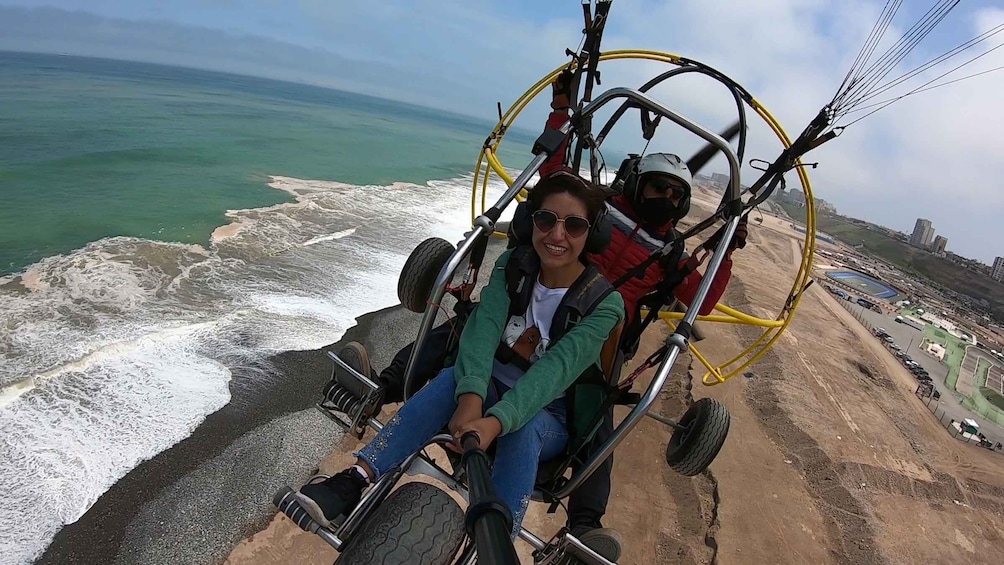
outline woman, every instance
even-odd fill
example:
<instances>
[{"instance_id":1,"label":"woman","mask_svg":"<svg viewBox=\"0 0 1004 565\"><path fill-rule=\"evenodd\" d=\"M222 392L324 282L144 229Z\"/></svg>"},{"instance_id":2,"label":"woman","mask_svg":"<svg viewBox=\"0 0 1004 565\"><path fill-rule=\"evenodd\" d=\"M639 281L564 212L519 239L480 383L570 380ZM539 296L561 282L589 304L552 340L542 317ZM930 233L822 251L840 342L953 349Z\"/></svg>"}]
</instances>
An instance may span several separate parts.
<instances>
[{"instance_id":1,"label":"woman","mask_svg":"<svg viewBox=\"0 0 1004 565\"><path fill-rule=\"evenodd\" d=\"M586 244L604 208L603 194L578 176L561 172L540 181L531 192L529 204L533 226L531 238L532 252L539 261L539 270L526 311L510 315L510 298L506 286L506 265L517 249L506 251L498 260L478 306L466 324L460 342L456 365L444 370L400 409L376 437L357 454L357 464L330 478L316 477L303 486L297 496L303 507L319 523L328 528L332 519L352 511L365 488L419 449L447 424L457 443L464 432L477 432L483 449L498 440L492 476L497 495L509 506L514 518L513 537L518 531L533 489L538 463L563 454L568 438L564 393L582 373L598 362L605 341L624 316L624 302L614 290L555 343L548 343L552 318L567 290L581 277L586 276ZM519 363L504 363L494 358L501 341L520 358Z\"/></svg>"}]
</instances>

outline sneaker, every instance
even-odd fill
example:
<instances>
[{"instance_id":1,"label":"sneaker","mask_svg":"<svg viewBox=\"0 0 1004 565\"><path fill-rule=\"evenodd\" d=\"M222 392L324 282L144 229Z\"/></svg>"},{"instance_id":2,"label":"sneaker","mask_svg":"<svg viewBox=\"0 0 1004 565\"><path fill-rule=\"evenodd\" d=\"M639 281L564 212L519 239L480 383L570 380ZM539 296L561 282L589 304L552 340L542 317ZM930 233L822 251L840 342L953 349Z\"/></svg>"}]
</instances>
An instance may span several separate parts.
<instances>
[{"instance_id":1,"label":"sneaker","mask_svg":"<svg viewBox=\"0 0 1004 565\"><path fill-rule=\"evenodd\" d=\"M372 378L372 372L368 354L364 346L357 342L353 341L345 345L337 354L339 358L355 370L355 371L368 378ZM348 385L358 383L360 387L360 391L352 391L357 393L363 391L363 385L336 364L335 369L336 377L342 377L338 380L344 385ZM363 396L361 393L356 396Z\"/></svg>"},{"instance_id":2,"label":"sneaker","mask_svg":"<svg viewBox=\"0 0 1004 565\"><path fill-rule=\"evenodd\" d=\"M303 509L317 522L322 526L330 529L332 522L339 516L343 515L348 516L360 501L362 493L368 485L366 479L355 470L350 468L330 477L322 475L315 476L308 480L296 494L297 500Z\"/></svg>"},{"instance_id":3,"label":"sneaker","mask_svg":"<svg viewBox=\"0 0 1004 565\"><path fill-rule=\"evenodd\" d=\"M572 528L571 533L585 545L612 563L617 563L621 556L622 550L622 541L621 537L615 530L607 528L590 528L587 526L579 526ZM568 563L583 563L574 558Z\"/></svg>"}]
</instances>

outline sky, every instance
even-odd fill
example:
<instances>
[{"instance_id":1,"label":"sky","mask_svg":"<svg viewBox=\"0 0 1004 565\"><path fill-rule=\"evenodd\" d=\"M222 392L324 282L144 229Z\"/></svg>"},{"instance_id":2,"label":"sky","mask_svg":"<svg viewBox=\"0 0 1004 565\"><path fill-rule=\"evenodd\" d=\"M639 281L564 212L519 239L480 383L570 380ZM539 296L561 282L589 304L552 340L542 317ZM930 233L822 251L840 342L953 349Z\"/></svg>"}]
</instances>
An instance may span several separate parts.
<instances>
[{"instance_id":1,"label":"sky","mask_svg":"<svg viewBox=\"0 0 1004 565\"><path fill-rule=\"evenodd\" d=\"M578 48L583 23L580 0L174 0L169 3L132 0L0 0L0 50L31 51L128 59L240 73L327 86L493 119L498 100L506 107L542 76L566 62L565 48ZM847 128L841 136L807 155L804 160L820 163L811 173L815 195L835 204L840 212L910 233L917 217L930 218L937 234L948 237L948 250L989 263L1004 252L1004 145L999 142L1004 121L998 94L1004 91L1004 70L907 98ZM776 116L794 137L834 95L883 7L885 0L667 0L616 0L604 37L603 49L649 49L669 52L707 63L735 79ZM963 1L890 78L1004 22L1004 0ZM727 90L706 78L674 78L652 92L660 101L718 131L735 119L736 111ZM670 67L653 61L604 62L600 90L614 86L637 86ZM664 124L647 150L671 150L686 157L701 144L694 136ZM751 119L746 159L774 159L781 147L766 126ZM875 55L879 55L935 2L907 0ZM898 95L1003 42L1004 33L888 93ZM637 120L624 119L610 138L610 146L622 152L643 150ZM953 78L1004 65L1004 47L948 77ZM547 110L545 101L536 101L516 125L538 131ZM725 161L716 158L705 172L726 171ZM750 185L756 172L744 167L743 182Z\"/></svg>"}]
</instances>

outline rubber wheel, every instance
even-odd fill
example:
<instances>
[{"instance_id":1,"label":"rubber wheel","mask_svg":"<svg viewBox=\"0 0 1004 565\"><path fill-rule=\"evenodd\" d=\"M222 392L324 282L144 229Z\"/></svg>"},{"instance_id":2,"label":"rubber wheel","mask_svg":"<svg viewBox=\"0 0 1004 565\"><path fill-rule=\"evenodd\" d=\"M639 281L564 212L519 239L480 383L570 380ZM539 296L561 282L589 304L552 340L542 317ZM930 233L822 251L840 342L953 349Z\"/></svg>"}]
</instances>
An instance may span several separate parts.
<instances>
[{"instance_id":1,"label":"rubber wheel","mask_svg":"<svg viewBox=\"0 0 1004 565\"><path fill-rule=\"evenodd\" d=\"M726 439L730 424L730 415L724 405L712 398L703 398L694 403L686 412L679 422L683 429L675 429L666 450L666 460L670 467L685 476L694 476L705 470L717 456Z\"/></svg>"},{"instance_id":2,"label":"rubber wheel","mask_svg":"<svg viewBox=\"0 0 1004 565\"><path fill-rule=\"evenodd\" d=\"M398 282L398 297L404 307L411 311L422 314L426 308L430 292L440 271L454 251L454 245L441 238L430 238L421 242L412 252L403 267Z\"/></svg>"},{"instance_id":3,"label":"rubber wheel","mask_svg":"<svg viewBox=\"0 0 1004 565\"><path fill-rule=\"evenodd\" d=\"M434 486L418 482L406 484L391 494L373 513L355 534L337 560L334 565L448 565L452 562L464 538L464 512L449 494Z\"/></svg>"}]
</instances>

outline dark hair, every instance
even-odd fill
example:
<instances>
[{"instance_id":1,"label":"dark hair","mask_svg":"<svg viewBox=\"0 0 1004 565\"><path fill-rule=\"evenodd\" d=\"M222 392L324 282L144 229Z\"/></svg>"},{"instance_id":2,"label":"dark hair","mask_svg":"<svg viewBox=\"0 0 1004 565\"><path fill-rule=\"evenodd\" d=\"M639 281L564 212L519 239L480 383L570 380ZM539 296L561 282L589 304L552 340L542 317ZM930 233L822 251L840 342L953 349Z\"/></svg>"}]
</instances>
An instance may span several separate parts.
<instances>
[{"instance_id":1,"label":"dark hair","mask_svg":"<svg viewBox=\"0 0 1004 565\"><path fill-rule=\"evenodd\" d=\"M547 197L556 194L567 193L585 204L587 211L587 219L594 225L605 205L605 194L590 182L569 172L559 171L541 179L529 193L528 201L531 213L539 210Z\"/></svg>"}]
</instances>

